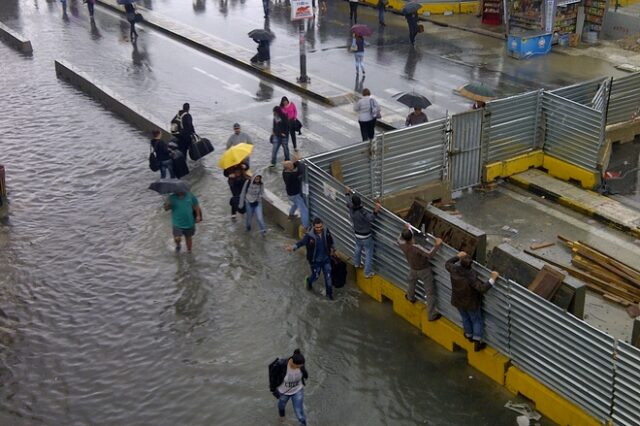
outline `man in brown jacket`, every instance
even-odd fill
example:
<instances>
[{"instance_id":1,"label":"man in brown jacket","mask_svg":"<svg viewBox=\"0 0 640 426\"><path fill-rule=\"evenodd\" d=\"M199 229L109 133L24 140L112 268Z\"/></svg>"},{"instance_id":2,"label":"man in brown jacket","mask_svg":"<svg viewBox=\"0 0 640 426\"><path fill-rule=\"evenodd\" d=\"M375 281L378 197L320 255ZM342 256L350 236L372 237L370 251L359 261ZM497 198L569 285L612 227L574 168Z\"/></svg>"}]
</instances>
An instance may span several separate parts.
<instances>
[{"instance_id":1,"label":"man in brown jacket","mask_svg":"<svg viewBox=\"0 0 640 426\"><path fill-rule=\"evenodd\" d=\"M405 227L397 241L406 258L410 268L408 279L408 289L405 298L412 303L416 302L415 293L415 288L419 278L422 281L425 289L425 295L427 304L428 316L429 321L434 321L440 318L441 316L436 307L435 286L430 263L430 259L436 254L442 243L441 238L436 238L434 246L430 252L421 246L416 244L410 224L406 224Z\"/></svg>"},{"instance_id":2,"label":"man in brown jacket","mask_svg":"<svg viewBox=\"0 0 640 426\"><path fill-rule=\"evenodd\" d=\"M483 330L483 321L481 309L482 295L488 291L495 282L499 275L496 271L491 271L491 276L488 282L483 282L478 279L477 275L472 268L473 260L469 255L462 251L454 257L448 260L445 265L450 274L452 289L451 304L458 309L462 318L465 337L474 343L474 351L480 351L486 347L486 343L482 342Z\"/></svg>"}]
</instances>

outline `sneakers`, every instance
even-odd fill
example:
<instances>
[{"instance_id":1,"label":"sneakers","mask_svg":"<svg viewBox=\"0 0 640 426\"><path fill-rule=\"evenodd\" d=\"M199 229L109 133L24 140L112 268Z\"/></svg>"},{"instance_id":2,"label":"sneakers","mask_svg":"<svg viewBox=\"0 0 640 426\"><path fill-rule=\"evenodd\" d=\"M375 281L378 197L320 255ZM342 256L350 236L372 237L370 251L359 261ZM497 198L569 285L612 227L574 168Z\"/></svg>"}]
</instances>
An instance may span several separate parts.
<instances>
[{"instance_id":1,"label":"sneakers","mask_svg":"<svg viewBox=\"0 0 640 426\"><path fill-rule=\"evenodd\" d=\"M408 297L409 296L405 294L405 299L411 303L412 303L412 304L416 302L416 299L415 298L411 299Z\"/></svg>"},{"instance_id":2,"label":"sneakers","mask_svg":"<svg viewBox=\"0 0 640 426\"><path fill-rule=\"evenodd\" d=\"M367 273L369 274L365 274L365 278L369 279L375 276L375 273Z\"/></svg>"},{"instance_id":3,"label":"sneakers","mask_svg":"<svg viewBox=\"0 0 640 426\"><path fill-rule=\"evenodd\" d=\"M443 316L439 313L438 313L432 318L428 320L431 322L436 321L440 319Z\"/></svg>"},{"instance_id":4,"label":"sneakers","mask_svg":"<svg viewBox=\"0 0 640 426\"><path fill-rule=\"evenodd\" d=\"M465 333L465 337L468 341L473 343L474 341L472 337L472 335L466 335Z\"/></svg>"},{"instance_id":5,"label":"sneakers","mask_svg":"<svg viewBox=\"0 0 640 426\"><path fill-rule=\"evenodd\" d=\"M294 220L297 216L294 214L289 214L288 216L288 220L290 221Z\"/></svg>"},{"instance_id":6,"label":"sneakers","mask_svg":"<svg viewBox=\"0 0 640 426\"><path fill-rule=\"evenodd\" d=\"M236 214L232 214L231 216L231 220L234 222L235 222L237 218Z\"/></svg>"},{"instance_id":7,"label":"sneakers","mask_svg":"<svg viewBox=\"0 0 640 426\"><path fill-rule=\"evenodd\" d=\"M332 294L328 294L330 295L327 295L327 299L331 301L334 301L334 298Z\"/></svg>"},{"instance_id":8,"label":"sneakers","mask_svg":"<svg viewBox=\"0 0 640 426\"><path fill-rule=\"evenodd\" d=\"M478 352L486 348L486 346L487 346L485 342L478 341L474 341L474 352Z\"/></svg>"}]
</instances>

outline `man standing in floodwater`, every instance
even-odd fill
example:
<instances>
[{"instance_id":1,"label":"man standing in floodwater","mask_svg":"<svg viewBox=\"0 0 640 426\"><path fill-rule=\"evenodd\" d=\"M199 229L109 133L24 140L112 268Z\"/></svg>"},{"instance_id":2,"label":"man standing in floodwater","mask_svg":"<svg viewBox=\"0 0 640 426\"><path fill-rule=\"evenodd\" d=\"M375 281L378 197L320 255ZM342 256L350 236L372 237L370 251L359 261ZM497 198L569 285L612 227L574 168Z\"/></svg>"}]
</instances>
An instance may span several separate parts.
<instances>
[{"instance_id":1,"label":"man standing in floodwater","mask_svg":"<svg viewBox=\"0 0 640 426\"><path fill-rule=\"evenodd\" d=\"M164 206L165 211L171 210L172 214L172 222L173 234L175 242L175 250L177 254L181 249L181 241L183 235L186 241L187 251L191 253L192 247L192 238L195 233L195 224L202 222L202 214L198 200L191 192L179 192L169 196Z\"/></svg>"}]
</instances>

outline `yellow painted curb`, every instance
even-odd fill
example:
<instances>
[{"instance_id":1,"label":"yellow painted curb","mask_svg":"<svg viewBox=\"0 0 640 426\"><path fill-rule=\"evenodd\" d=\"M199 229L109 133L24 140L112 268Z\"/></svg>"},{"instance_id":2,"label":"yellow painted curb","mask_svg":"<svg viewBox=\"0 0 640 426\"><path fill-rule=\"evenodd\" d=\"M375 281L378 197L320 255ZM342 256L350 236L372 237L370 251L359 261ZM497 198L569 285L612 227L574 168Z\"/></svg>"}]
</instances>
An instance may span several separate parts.
<instances>
[{"instance_id":1,"label":"yellow painted curb","mask_svg":"<svg viewBox=\"0 0 640 426\"><path fill-rule=\"evenodd\" d=\"M561 425L597 426L603 424L585 412L579 407L567 400L516 367L512 366L507 370L506 381L506 385L507 389L516 394L520 394L535 402L535 408L553 421Z\"/></svg>"},{"instance_id":2,"label":"yellow painted curb","mask_svg":"<svg viewBox=\"0 0 640 426\"><path fill-rule=\"evenodd\" d=\"M450 2L430 3L426 3L419 9L418 14L420 15L426 12L433 14L443 14L446 12L451 12L460 14L467 13L477 13L479 9L479 1L454 2ZM388 2L386 10L400 12L406 3L405 1L397 0L388 0ZM379 0L362 0L362 2L373 7L377 6Z\"/></svg>"},{"instance_id":3,"label":"yellow painted curb","mask_svg":"<svg viewBox=\"0 0 640 426\"><path fill-rule=\"evenodd\" d=\"M573 180L575 181L579 181L582 187L586 189L594 189L599 182L599 176L598 172L585 169L548 155L544 155L543 166L546 169L548 174L565 181Z\"/></svg>"},{"instance_id":4,"label":"yellow painted curb","mask_svg":"<svg viewBox=\"0 0 640 426\"><path fill-rule=\"evenodd\" d=\"M356 280L357 284L362 291L371 297L378 302L382 302L382 279L377 275L373 277L368 279L364 277L364 273L362 269L356 269Z\"/></svg>"},{"instance_id":5,"label":"yellow painted curb","mask_svg":"<svg viewBox=\"0 0 640 426\"><path fill-rule=\"evenodd\" d=\"M486 165L484 169L484 182L491 182L498 178L498 177L505 178L515 174L523 172L531 168L542 167L544 159L544 154L542 150L538 150L523 154L504 161L497 162Z\"/></svg>"}]
</instances>

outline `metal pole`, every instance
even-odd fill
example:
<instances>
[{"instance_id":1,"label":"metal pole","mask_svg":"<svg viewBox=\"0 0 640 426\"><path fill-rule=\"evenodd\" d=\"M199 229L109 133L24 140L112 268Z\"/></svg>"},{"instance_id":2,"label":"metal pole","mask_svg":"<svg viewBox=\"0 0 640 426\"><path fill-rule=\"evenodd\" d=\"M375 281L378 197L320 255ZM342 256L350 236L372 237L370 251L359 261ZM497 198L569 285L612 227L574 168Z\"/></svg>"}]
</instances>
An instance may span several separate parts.
<instances>
[{"instance_id":1,"label":"metal pole","mask_svg":"<svg viewBox=\"0 0 640 426\"><path fill-rule=\"evenodd\" d=\"M310 83L310 79L307 75L306 58L305 27L304 29L305 20L300 20L299 29L300 58L300 77L296 80L300 83Z\"/></svg>"}]
</instances>

